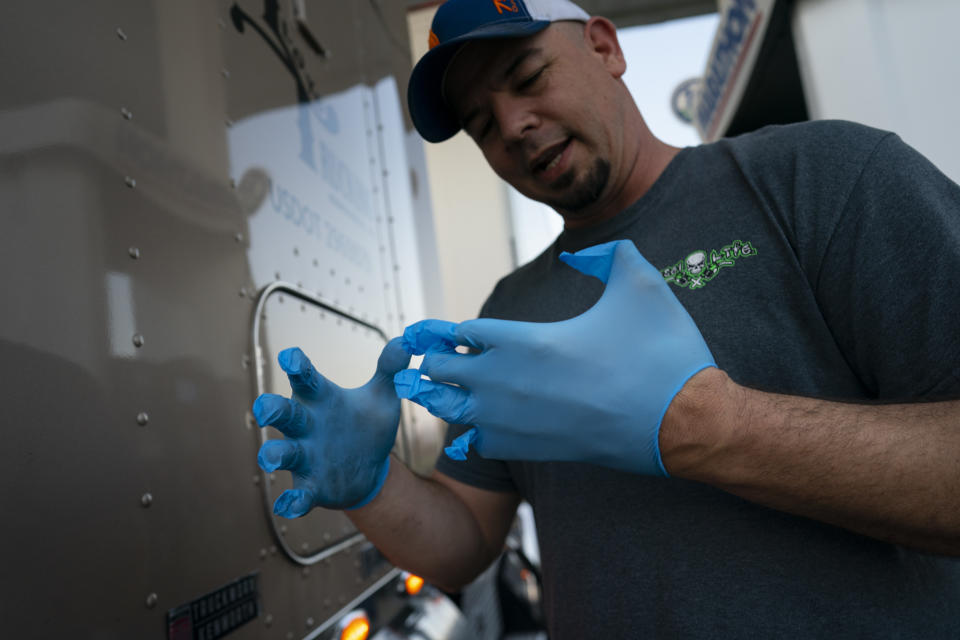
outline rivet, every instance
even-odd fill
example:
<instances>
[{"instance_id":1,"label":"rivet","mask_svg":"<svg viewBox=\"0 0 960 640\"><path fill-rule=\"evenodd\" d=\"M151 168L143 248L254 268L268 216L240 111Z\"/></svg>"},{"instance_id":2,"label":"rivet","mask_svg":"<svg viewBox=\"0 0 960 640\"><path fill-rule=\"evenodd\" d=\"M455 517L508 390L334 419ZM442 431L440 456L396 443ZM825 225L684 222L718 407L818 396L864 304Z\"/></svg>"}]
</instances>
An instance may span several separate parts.
<instances>
[{"instance_id":1,"label":"rivet","mask_svg":"<svg viewBox=\"0 0 960 640\"><path fill-rule=\"evenodd\" d=\"M238 243L242 243L244 239L244 237L243 233L239 232L237 232L234 237L235 241Z\"/></svg>"},{"instance_id":2,"label":"rivet","mask_svg":"<svg viewBox=\"0 0 960 640\"><path fill-rule=\"evenodd\" d=\"M301 304L300 307L302 312L306 312L307 309L306 308L305 304Z\"/></svg>"},{"instance_id":3,"label":"rivet","mask_svg":"<svg viewBox=\"0 0 960 640\"><path fill-rule=\"evenodd\" d=\"M302 570L302 577L305 578L309 577L310 573L310 571L309 567L304 567Z\"/></svg>"},{"instance_id":4,"label":"rivet","mask_svg":"<svg viewBox=\"0 0 960 640\"><path fill-rule=\"evenodd\" d=\"M286 639L289 640L293 640L294 636L293 632L288 631L285 636Z\"/></svg>"},{"instance_id":5,"label":"rivet","mask_svg":"<svg viewBox=\"0 0 960 640\"><path fill-rule=\"evenodd\" d=\"M279 271L274 273L276 281L281 279L281 275Z\"/></svg>"},{"instance_id":6,"label":"rivet","mask_svg":"<svg viewBox=\"0 0 960 640\"><path fill-rule=\"evenodd\" d=\"M350 285L351 284L351 280L348 276L345 280L345 284L348 285Z\"/></svg>"},{"instance_id":7,"label":"rivet","mask_svg":"<svg viewBox=\"0 0 960 640\"><path fill-rule=\"evenodd\" d=\"M324 565L329 566L331 565L331 560L328 556L327 558L324 558L323 561Z\"/></svg>"},{"instance_id":8,"label":"rivet","mask_svg":"<svg viewBox=\"0 0 960 640\"><path fill-rule=\"evenodd\" d=\"M224 122L226 127L230 128L231 127L235 124L234 123L231 119L227 118Z\"/></svg>"},{"instance_id":9,"label":"rivet","mask_svg":"<svg viewBox=\"0 0 960 640\"><path fill-rule=\"evenodd\" d=\"M236 189L237 187L237 183L235 179L231 178L229 181L229 185L231 189Z\"/></svg>"},{"instance_id":10,"label":"rivet","mask_svg":"<svg viewBox=\"0 0 960 640\"><path fill-rule=\"evenodd\" d=\"M133 116L132 112L128 109L125 107L121 107L120 111L123 117L127 120L132 120Z\"/></svg>"},{"instance_id":11,"label":"rivet","mask_svg":"<svg viewBox=\"0 0 960 640\"><path fill-rule=\"evenodd\" d=\"M331 276L335 276L336 272L336 270L332 268L330 270L330 274Z\"/></svg>"},{"instance_id":12,"label":"rivet","mask_svg":"<svg viewBox=\"0 0 960 640\"><path fill-rule=\"evenodd\" d=\"M269 550L271 555L276 555L277 551L278 551L276 546L271 546Z\"/></svg>"},{"instance_id":13,"label":"rivet","mask_svg":"<svg viewBox=\"0 0 960 640\"><path fill-rule=\"evenodd\" d=\"M278 295L277 297L278 303L281 303L281 305L284 301L284 296L282 295Z\"/></svg>"},{"instance_id":14,"label":"rivet","mask_svg":"<svg viewBox=\"0 0 960 640\"><path fill-rule=\"evenodd\" d=\"M147 597L145 603L148 608L154 608L158 602L158 595L155 593L150 593Z\"/></svg>"},{"instance_id":15,"label":"rivet","mask_svg":"<svg viewBox=\"0 0 960 640\"><path fill-rule=\"evenodd\" d=\"M267 614L264 619L264 625L268 627L272 626L274 619L272 615L273 614Z\"/></svg>"},{"instance_id":16,"label":"rivet","mask_svg":"<svg viewBox=\"0 0 960 640\"><path fill-rule=\"evenodd\" d=\"M121 28L117 28L116 33L120 40L125 41L126 41L128 37L125 33Z\"/></svg>"},{"instance_id":17,"label":"rivet","mask_svg":"<svg viewBox=\"0 0 960 640\"><path fill-rule=\"evenodd\" d=\"M276 477L274 473L270 473L268 477L269 477L269 481L272 483L275 482L276 478ZM285 530L285 525L281 528L284 530Z\"/></svg>"},{"instance_id":18,"label":"rivet","mask_svg":"<svg viewBox=\"0 0 960 640\"><path fill-rule=\"evenodd\" d=\"M135 334L132 339L134 346L139 348L143 346L145 341L143 335L139 334Z\"/></svg>"},{"instance_id":19,"label":"rivet","mask_svg":"<svg viewBox=\"0 0 960 640\"><path fill-rule=\"evenodd\" d=\"M302 289L303 288L303 284L302 281L298 281L296 284L298 288Z\"/></svg>"},{"instance_id":20,"label":"rivet","mask_svg":"<svg viewBox=\"0 0 960 640\"><path fill-rule=\"evenodd\" d=\"M218 26L222 29L226 29L226 22L222 19L218 19L217 24L218 22ZM267 616L270 617L272 620L272 616Z\"/></svg>"},{"instance_id":21,"label":"rivet","mask_svg":"<svg viewBox=\"0 0 960 640\"><path fill-rule=\"evenodd\" d=\"M280 533L284 536L287 532L287 526L285 525L281 525L280 529Z\"/></svg>"},{"instance_id":22,"label":"rivet","mask_svg":"<svg viewBox=\"0 0 960 640\"><path fill-rule=\"evenodd\" d=\"M312 627L314 624L314 620L312 617L308 617L306 620L306 627Z\"/></svg>"},{"instance_id":23,"label":"rivet","mask_svg":"<svg viewBox=\"0 0 960 640\"><path fill-rule=\"evenodd\" d=\"M224 68L221 71L222 76L227 79L231 78L230 77L230 72L228 69Z\"/></svg>"},{"instance_id":24,"label":"rivet","mask_svg":"<svg viewBox=\"0 0 960 640\"><path fill-rule=\"evenodd\" d=\"M323 601L323 606L326 608L330 608L328 607L332 606L332 602L329 598L325 598Z\"/></svg>"},{"instance_id":25,"label":"rivet","mask_svg":"<svg viewBox=\"0 0 960 640\"><path fill-rule=\"evenodd\" d=\"M133 259L139 259L141 254L139 248L135 247L129 247L128 252L129 256Z\"/></svg>"},{"instance_id":26,"label":"rivet","mask_svg":"<svg viewBox=\"0 0 960 640\"><path fill-rule=\"evenodd\" d=\"M252 479L254 485L259 485L260 483L260 476L258 475L254 475Z\"/></svg>"},{"instance_id":27,"label":"rivet","mask_svg":"<svg viewBox=\"0 0 960 640\"><path fill-rule=\"evenodd\" d=\"M317 259L313 259L312 263L314 267L317 267L318 265L318 261Z\"/></svg>"},{"instance_id":28,"label":"rivet","mask_svg":"<svg viewBox=\"0 0 960 640\"><path fill-rule=\"evenodd\" d=\"M386 247L384 246L380 246L379 249L380 252L384 252L386 251Z\"/></svg>"},{"instance_id":29,"label":"rivet","mask_svg":"<svg viewBox=\"0 0 960 640\"><path fill-rule=\"evenodd\" d=\"M138 425L143 426L147 425L149 420L149 415L145 412L140 412L136 418Z\"/></svg>"},{"instance_id":30,"label":"rivet","mask_svg":"<svg viewBox=\"0 0 960 640\"><path fill-rule=\"evenodd\" d=\"M249 355L245 353L242 357L242 365L243 369L248 369L250 365L251 359Z\"/></svg>"},{"instance_id":31,"label":"rivet","mask_svg":"<svg viewBox=\"0 0 960 640\"><path fill-rule=\"evenodd\" d=\"M133 178L129 176L125 176L124 180L126 185L130 188L135 188L136 186L136 180Z\"/></svg>"},{"instance_id":32,"label":"rivet","mask_svg":"<svg viewBox=\"0 0 960 640\"><path fill-rule=\"evenodd\" d=\"M238 291L238 295L241 297L246 297L248 293L246 287L241 287Z\"/></svg>"},{"instance_id":33,"label":"rivet","mask_svg":"<svg viewBox=\"0 0 960 640\"><path fill-rule=\"evenodd\" d=\"M331 539L331 535L329 532L325 532L324 531L323 536L324 541L328 541Z\"/></svg>"},{"instance_id":34,"label":"rivet","mask_svg":"<svg viewBox=\"0 0 960 640\"><path fill-rule=\"evenodd\" d=\"M309 544L305 542L301 544L301 549L305 552L309 550Z\"/></svg>"},{"instance_id":35,"label":"rivet","mask_svg":"<svg viewBox=\"0 0 960 640\"><path fill-rule=\"evenodd\" d=\"M259 555L261 559L266 558L267 554L268 553L266 548L261 548L259 552Z\"/></svg>"},{"instance_id":36,"label":"rivet","mask_svg":"<svg viewBox=\"0 0 960 640\"><path fill-rule=\"evenodd\" d=\"M297 247L293 247L293 255L295 256L299 256L299 251Z\"/></svg>"},{"instance_id":37,"label":"rivet","mask_svg":"<svg viewBox=\"0 0 960 640\"><path fill-rule=\"evenodd\" d=\"M152 504L153 500L153 495L148 492L142 495L141 499L141 503L143 507L148 507Z\"/></svg>"},{"instance_id":38,"label":"rivet","mask_svg":"<svg viewBox=\"0 0 960 640\"><path fill-rule=\"evenodd\" d=\"M340 604L344 604L346 602L346 598L344 595L340 595L337 599Z\"/></svg>"},{"instance_id":39,"label":"rivet","mask_svg":"<svg viewBox=\"0 0 960 640\"><path fill-rule=\"evenodd\" d=\"M245 411L245 424L247 429L252 429L255 423L255 419L253 415L250 411Z\"/></svg>"}]
</instances>

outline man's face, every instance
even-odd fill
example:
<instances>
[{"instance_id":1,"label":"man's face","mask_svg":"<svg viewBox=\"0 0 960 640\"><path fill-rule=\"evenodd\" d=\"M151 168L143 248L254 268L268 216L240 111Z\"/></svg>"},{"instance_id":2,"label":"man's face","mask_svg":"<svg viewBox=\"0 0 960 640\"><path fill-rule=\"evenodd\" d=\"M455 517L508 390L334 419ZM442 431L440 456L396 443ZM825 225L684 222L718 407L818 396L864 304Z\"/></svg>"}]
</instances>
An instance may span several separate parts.
<instances>
[{"instance_id":1,"label":"man's face","mask_svg":"<svg viewBox=\"0 0 960 640\"><path fill-rule=\"evenodd\" d=\"M477 41L467 44L451 63L445 83L445 96L467 133L476 141L495 173L526 195L556 208L569 220L588 215L594 204L608 191L622 151L621 126L623 115L619 109L613 84L618 82L599 55L584 42L584 24L572 22L555 24L529 38Z\"/></svg>"}]
</instances>

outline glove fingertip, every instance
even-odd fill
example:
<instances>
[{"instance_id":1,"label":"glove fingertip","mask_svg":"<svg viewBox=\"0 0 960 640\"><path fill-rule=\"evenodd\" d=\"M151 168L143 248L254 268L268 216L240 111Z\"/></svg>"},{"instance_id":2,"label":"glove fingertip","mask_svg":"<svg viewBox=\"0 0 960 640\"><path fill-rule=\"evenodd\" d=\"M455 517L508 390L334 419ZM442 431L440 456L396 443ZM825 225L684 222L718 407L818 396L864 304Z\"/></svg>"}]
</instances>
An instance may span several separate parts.
<instances>
[{"instance_id":1,"label":"glove fingertip","mask_svg":"<svg viewBox=\"0 0 960 640\"><path fill-rule=\"evenodd\" d=\"M293 347L282 350L278 355L278 363L283 371L289 375L295 375L300 374L310 367L310 361L299 347Z\"/></svg>"},{"instance_id":2,"label":"glove fingertip","mask_svg":"<svg viewBox=\"0 0 960 640\"><path fill-rule=\"evenodd\" d=\"M309 512L311 505L310 497L306 492L300 489L286 490L278 497L274 504L273 511L275 515L290 519L297 518L302 516Z\"/></svg>"},{"instance_id":3,"label":"glove fingertip","mask_svg":"<svg viewBox=\"0 0 960 640\"><path fill-rule=\"evenodd\" d=\"M563 262L584 274L595 277L605 283L608 281L617 245L621 241L616 241L589 247L575 253L564 252L560 257Z\"/></svg>"},{"instance_id":4,"label":"glove fingertip","mask_svg":"<svg viewBox=\"0 0 960 640\"><path fill-rule=\"evenodd\" d=\"M457 446L451 445L444 449L445 454L450 458L457 461L466 461L466 453L462 448Z\"/></svg>"},{"instance_id":5,"label":"glove fingertip","mask_svg":"<svg viewBox=\"0 0 960 640\"><path fill-rule=\"evenodd\" d=\"M476 428L471 428L453 440L450 445L444 449L447 456L454 460L462 461L466 459L466 455L471 445L476 442L479 434Z\"/></svg>"},{"instance_id":6,"label":"glove fingertip","mask_svg":"<svg viewBox=\"0 0 960 640\"><path fill-rule=\"evenodd\" d=\"M273 457L269 455L269 450L265 452L263 446L257 456L257 462L259 467L267 473L271 473L275 471L279 468L279 460L271 459Z\"/></svg>"}]
</instances>

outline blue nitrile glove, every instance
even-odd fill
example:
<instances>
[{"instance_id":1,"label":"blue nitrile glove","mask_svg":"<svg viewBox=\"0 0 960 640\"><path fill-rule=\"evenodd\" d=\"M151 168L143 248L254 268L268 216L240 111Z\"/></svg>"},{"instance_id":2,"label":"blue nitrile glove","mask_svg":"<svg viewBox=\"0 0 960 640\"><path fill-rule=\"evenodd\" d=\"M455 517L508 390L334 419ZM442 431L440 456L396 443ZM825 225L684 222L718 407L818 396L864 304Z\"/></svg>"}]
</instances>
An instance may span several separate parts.
<instances>
[{"instance_id":1,"label":"blue nitrile glove","mask_svg":"<svg viewBox=\"0 0 960 640\"><path fill-rule=\"evenodd\" d=\"M384 484L389 468L389 455L395 440L400 418L400 403L393 386L393 375L408 365L410 356L405 352L398 336L385 346L378 360L376 372L366 385L353 389L343 389L319 374L299 348L286 349L278 355L279 364L287 374L293 393L292 399L270 393L259 396L253 404L253 414L261 426L272 425L285 435L284 440L270 440L260 448L257 463L268 473L282 468L292 472L294 489L283 492L275 501L273 513L290 518L300 517L316 506L336 509L357 508L372 500Z\"/></svg>"},{"instance_id":2,"label":"blue nitrile glove","mask_svg":"<svg viewBox=\"0 0 960 640\"><path fill-rule=\"evenodd\" d=\"M461 458L471 444L482 457L544 461L580 461L643 474L668 475L661 460L658 443L661 420L674 397L693 374L716 364L696 325L669 288L660 273L641 256L631 241L617 241L560 256L565 263L607 284L600 301L582 315L562 322L540 323L479 319L457 324L431 319L409 326L404 333L404 346L411 354L425 354L420 370L404 369L394 377L398 395L413 400L448 422L475 426L447 447L448 455ZM455 352L456 345L472 346L480 353L464 354Z\"/></svg>"}]
</instances>

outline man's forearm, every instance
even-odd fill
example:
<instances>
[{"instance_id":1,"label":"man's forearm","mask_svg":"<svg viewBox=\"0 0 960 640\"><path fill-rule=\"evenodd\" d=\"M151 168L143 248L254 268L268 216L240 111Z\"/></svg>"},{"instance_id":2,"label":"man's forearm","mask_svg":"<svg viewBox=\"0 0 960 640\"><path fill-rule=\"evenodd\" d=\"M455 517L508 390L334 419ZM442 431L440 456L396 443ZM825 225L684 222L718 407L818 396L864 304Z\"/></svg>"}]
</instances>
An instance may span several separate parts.
<instances>
[{"instance_id":1,"label":"man's forearm","mask_svg":"<svg viewBox=\"0 0 960 640\"><path fill-rule=\"evenodd\" d=\"M394 564L424 578L433 584L452 591L468 583L487 567L501 550L490 549L479 526L467 507L451 490L436 481L416 476L396 458L392 458L388 477L381 491L371 503L359 509L344 512L363 534Z\"/></svg>"},{"instance_id":2,"label":"man's forearm","mask_svg":"<svg viewBox=\"0 0 960 640\"><path fill-rule=\"evenodd\" d=\"M766 393L738 386L718 369L707 369L691 379L671 405L664 419L660 434L661 451L666 468L675 476L705 482L766 506L834 524L876 538L937 553L960 555L960 511L956 507L960 489L960 402L921 403L900 405L856 405Z\"/></svg>"}]
</instances>

